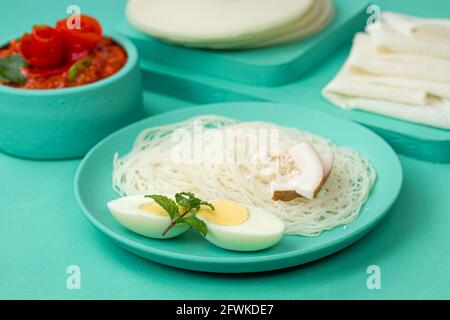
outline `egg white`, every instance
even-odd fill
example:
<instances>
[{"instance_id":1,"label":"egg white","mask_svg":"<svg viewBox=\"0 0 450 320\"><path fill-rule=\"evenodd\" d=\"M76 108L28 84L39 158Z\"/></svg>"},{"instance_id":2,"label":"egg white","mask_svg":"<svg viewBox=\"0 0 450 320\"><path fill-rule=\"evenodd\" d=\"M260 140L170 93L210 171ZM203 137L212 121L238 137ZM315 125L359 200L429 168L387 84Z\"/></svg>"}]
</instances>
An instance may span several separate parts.
<instances>
[{"instance_id":1,"label":"egg white","mask_svg":"<svg viewBox=\"0 0 450 320\"><path fill-rule=\"evenodd\" d=\"M119 223L129 230L144 236L156 239L168 239L178 236L188 230L189 226L185 224L178 224L171 228L169 232L164 236L161 235L171 222L170 216L154 214L143 210L142 211L141 206L146 203L155 201L150 198L146 198L142 195L134 195L120 198L109 202L107 205L110 212Z\"/></svg>"}]
</instances>

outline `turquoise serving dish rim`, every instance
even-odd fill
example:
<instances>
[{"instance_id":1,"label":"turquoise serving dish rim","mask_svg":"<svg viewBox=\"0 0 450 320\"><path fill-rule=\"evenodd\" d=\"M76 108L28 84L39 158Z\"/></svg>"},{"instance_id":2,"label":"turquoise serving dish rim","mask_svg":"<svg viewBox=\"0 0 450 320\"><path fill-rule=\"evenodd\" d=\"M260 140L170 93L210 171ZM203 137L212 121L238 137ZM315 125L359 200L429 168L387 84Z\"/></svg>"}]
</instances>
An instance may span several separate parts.
<instances>
[{"instance_id":1,"label":"turquoise serving dish rim","mask_svg":"<svg viewBox=\"0 0 450 320\"><path fill-rule=\"evenodd\" d=\"M109 37L123 47L127 54L127 60L124 66L116 73L106 78L90 83L78 86L68 88L48 89L27 89L11 87L9 86L0 84L0 94L8 94L24 96L50 96L61 95L67 93L81 93L87 90L101 87L109 84L129 72L138 61L138 54L137 49L129 39L116 33L111 34L105 34L104 37ZM6 40L2 39L0 43L6 45L13 39L18 39L21 35L17 35Z\"/></svg>"},{"instance_id":2,"label":"turquoise serving dish rim","mask_svg":"<svg viewBox=\"0 0 450 320\"><path fill-rule=\"evenodd\" d=\"M359 239L372 229L387 214L399 195L403 179L402 169L398 157L390 146L380 137L368 129L360 125L325 113L304 108L305 114L309 113L330 119L352 127L358 131L364 131L366 135L370 135L384 150L388 151L389 165L392 175L389 189L392 193L382 206L381 212L375 212L375 216L365 218L361 225L352 230L342 231L346 234L309 248L300 247L287 252L273 253L269 255L253 256L246 254L239 256L233 255L229 257L213 257L201 255L192 255L176 251L165 250L141 243L120 232L115 231L98 219L85 204L82 187L82 174L94 155L100 153L107 143L146 123L153 124L161 119L163 124L173 115L181 115L182 118L190 114L193 116L206 113L214 113L211 109L220 107L227 108L238 106L244 108L248 105L257 104L261 106L268 105L284 105L275 103L255 102L245 103L225 103L186 108L165 113L144 119L119 130L104 139L91 149L81 162L75 175L74 186L75 197L85 217L97 228L123 248L150 260L175 267L197 271L223 273L242 273L268 271L291 267L316 260L322 258L346 247ZM351 229L353 224L358 225L359 216L355 221L347 225ZM338 227L328 232L339 231ZM383 181L386 188L387 176ZM379 194L385 192L384 190L377 190ZM298 111L300 107L294 106L293 108ZM299 238L295 236L284 236L292 238ZM368 201L369 202L373 192L373 189ZM362 211L359 215L366 214ZM291 107L293 105L283 104Z\"/></svg>"}]
</instances>

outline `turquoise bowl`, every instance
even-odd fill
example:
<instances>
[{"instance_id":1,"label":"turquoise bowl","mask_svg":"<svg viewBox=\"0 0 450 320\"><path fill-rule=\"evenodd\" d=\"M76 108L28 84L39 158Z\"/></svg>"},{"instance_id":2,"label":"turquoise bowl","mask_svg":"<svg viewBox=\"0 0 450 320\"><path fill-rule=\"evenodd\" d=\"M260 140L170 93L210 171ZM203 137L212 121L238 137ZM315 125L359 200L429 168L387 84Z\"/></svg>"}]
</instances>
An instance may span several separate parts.
<instances>
[{"instance_id":1,"label":"turquoise bowl","mask_svg":"<svg viewBox=\"0 0 450 320\"><path fill-rule=\"evenodd\" d=\"M133 44L125 38L118 36L111 37L124 48L128 55L127 63L115 74L109 77L93 83L71 88L40 90L18 89L0 85L0 151L18 157L32 159L46 160L76 158L84 156L90 148L106 136L120 128L143 117L141 78L139 67L137 50Z\"/></svg>"}]
</instances>

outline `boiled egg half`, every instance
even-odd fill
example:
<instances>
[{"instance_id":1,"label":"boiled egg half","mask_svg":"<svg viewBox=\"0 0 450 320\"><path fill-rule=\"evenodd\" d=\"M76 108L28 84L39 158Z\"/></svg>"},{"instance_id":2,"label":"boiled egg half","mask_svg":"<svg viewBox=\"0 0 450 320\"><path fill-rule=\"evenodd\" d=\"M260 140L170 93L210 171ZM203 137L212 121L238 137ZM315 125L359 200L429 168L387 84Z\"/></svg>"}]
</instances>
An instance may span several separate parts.
<instances>
[{"instance_id":1,"label":"boiled egg half","mask_svg":"<svg viewBox=\"0 0 450 320\"><path fill-rule=\"evenodd\" d=\"M254 251L266 249L276 244L282 237L284 232L285 226L282 220L272 214L261 209L251 206L245 206L236 202L225 200L213 201L214 210L203 205L197 213L197 217L205 222L208 228L206 239L215 245L224 249L236 251Z\"/></svg>"},{"instance_id":2,"label":"boiled egg half","mask_svg":"<svg viewBox=\"0 0 450 320\"><path fill-rule=\"evenodd\" d=\"M163 236L162 234L166 228L170 225L171 220L167 212L151 198L146 198L142 195L135 195L124 197L111 201L107 205L109 210L116 220L126 228L134 232L147 237L158 239L166 239L175 237L183 233L189 229L189 226L185 224L178 224L172 227L167 234Z\"/></svg>"}]
</instances>

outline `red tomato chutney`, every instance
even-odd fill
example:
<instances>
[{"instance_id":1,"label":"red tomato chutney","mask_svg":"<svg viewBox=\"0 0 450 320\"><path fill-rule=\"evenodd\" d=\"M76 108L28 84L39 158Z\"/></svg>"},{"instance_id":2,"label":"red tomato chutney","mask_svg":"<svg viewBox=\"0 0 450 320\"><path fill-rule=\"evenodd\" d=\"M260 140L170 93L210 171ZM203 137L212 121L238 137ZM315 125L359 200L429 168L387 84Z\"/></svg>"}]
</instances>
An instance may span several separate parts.
<instances>
[{"instance_id":1,"label":"red tomato chutney","mask_svg":"<svg viewBox=\"0 0 450 320\"><path fill-rule=\"evenodd\" d=\"M21 68L22 73L25 78L25 82L21 85L0 81L0 84L18 88L29 89L52 89L73 87L95 82L105 78L109 77L119 71L127 63L127 53L120 45L110 38L104 36L90 52L81 59L88 62L82 68L78 68L75 76L70 77L69 72L74 63L68 64L54 68L38 68L29 65ZM8 45L0 49L0 58L15 54L22 55L21 50L21 39L14 40Z\"/></svg>"}]
</instances>

